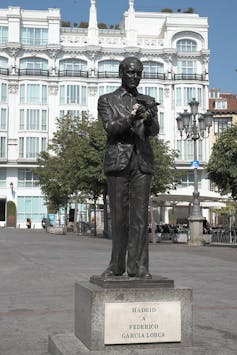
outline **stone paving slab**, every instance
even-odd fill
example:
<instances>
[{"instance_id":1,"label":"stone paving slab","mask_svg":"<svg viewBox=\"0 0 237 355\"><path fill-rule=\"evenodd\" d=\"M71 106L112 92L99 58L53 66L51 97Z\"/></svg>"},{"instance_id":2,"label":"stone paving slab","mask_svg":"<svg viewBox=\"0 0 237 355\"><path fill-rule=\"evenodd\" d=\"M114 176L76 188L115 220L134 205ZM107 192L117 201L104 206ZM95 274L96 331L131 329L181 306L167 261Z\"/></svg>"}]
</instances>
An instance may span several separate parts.
<instances>
[{"instance_id":1,"label":"stone paving slab","mask_svg":"<svg viewBox=\"0 0 237 355\"><path fill-rule=\"evenodd\" d=\"M73 333L74 325L74 287L75 281L88 281L90 277L103 271L108 264L111 248L111 240L90 237L76 236L72 234L54 236L41 231L0 228L0 355L46 355L48 346L48 336L56 334ZM236 355L237 347L237 249L224 247L191 247L184 245L158 243L150 246L150 265L151 273L161 275L175 281L175 287L193 288L193 317L194 347L199 348L207 348L209 352L194 355Z\"/></svg>"}]
</instances>

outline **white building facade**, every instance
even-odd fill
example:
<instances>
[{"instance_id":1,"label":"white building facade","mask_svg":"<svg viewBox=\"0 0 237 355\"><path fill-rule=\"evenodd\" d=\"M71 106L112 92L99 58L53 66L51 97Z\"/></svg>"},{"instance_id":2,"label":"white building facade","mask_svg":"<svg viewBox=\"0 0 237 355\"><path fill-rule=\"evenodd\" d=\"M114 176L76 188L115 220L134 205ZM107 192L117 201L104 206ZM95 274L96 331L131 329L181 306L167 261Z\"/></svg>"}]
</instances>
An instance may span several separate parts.
<instances>
[{"instance_id":1,"label":"white building facade","mask_svg":"<svg viewBox=\"0 0 237 355\"><path fill-rule=\"evenodd\" d=\"M26 218L31 218L33 226L39 227L43 216L47 213L42 194L30 169L36 166L38 152L46 149L55 129L56 118L67 113L77 115L85 110L97 118L97 100L100 95L113 90L119 86L118 69L119 62L126 56L138 56L144 65L144 71L140 86L141 91L154 97L159 103L160 138L170 142L170 147L179 150L178 167L187 171L181 186L187 186L193 183L193 171L190 167L190 162L193 158L193 141L180 141L180 136L177 130L176 118L179 112L189 108L188 103L194 98L199 101L199 112L205 112L208 107L208 63L209 59L208 40L208 19L195 14L175 13L135 12L133 0L128 1L128 10L123 14L119 30L99 30L97 24L97 12L95 0L91 0L89 12L89 29L60 27L61 19L59 9L49 9L45 11L24 10L18 7L10 7L0 10L0 225L6 225L7 217L6 207L7 201L14 200L17 210L16 226L25 227ZM199 170L200 180L200 188L207 189L209 183L202 169L203 163L208 161L210 148L208 139L198 142L198 152L201 165Z\"/></svg>"}]
</instances>

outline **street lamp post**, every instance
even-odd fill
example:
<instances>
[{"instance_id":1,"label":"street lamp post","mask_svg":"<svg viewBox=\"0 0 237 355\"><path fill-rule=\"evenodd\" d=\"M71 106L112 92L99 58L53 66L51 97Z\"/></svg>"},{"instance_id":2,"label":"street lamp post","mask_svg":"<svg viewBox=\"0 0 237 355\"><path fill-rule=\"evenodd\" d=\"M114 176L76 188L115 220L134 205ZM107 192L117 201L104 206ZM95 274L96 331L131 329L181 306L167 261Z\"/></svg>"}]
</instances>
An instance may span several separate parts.
<instances>
[{"instance_id":1,"label":"street lamp post","mask_svg":"<svg viewBox=\"0 0 237 355\"><path fill-rule=\"evenodd\" d=\"M194 99L189 103L190 109L190 113L186 110L182 113L176 118L177 124L178 129L182 138L189 140L193 140L194 144L194 159L193 163L194 171L194 182L193 201L193 205L191 214L189 217L189 222L190 236L189 245L201 245L203 238L203 223L204 219L201 212L198 187L198 168L199 164L197 152L197 140L205 138L205 134L207 131L207 136L209 135L212 124L212 113L209 111L203 114L198 114L198 109L199 103ZM183 133L186 135L183 137Z\"/></svg>"}]
</instances>

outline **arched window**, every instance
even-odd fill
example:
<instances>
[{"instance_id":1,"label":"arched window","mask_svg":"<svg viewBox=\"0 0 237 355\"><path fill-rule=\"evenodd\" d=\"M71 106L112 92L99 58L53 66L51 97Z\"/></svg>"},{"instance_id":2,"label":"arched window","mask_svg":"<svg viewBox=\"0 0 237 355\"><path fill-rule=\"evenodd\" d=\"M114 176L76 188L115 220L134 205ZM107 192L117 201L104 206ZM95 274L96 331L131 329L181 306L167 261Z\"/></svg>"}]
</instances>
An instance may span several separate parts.
<instances>
[{"instance_id":1,"label":"arched window","mask_svg":"<svg viewBox=\"0 0 237 355\"><path fill-rule=\"evenodd\" d=\"M59 76L69 76L86 77L88 76L87 67L87 62L83 60L77 59L63 59L65 60L61 60L59 64Z\"/></svg>"},{"instance_id":2,"label":"arched window","mask_svg":"<svg viewBox=\"0 0 237 355\"><path fill-rule=\"evenodd\" d=\"M143 78L149 78L153 79L157 78L164 79L164 67L163 63L156 62L150 61L145 61L147 62L143 62Z\"/></svg>"},{"instance_id":3,"label":"arched window","mask_svg":"<svg viewBox=\"0 0 237 355\"><path fill-rule=\"evenodd\" d=\"M98 65L98 77L104 78L111 77L118 77L119 75L119 64L120 62L116 60L102 60L104 61L100 61Z\"/></svg>"},{"instance_id":4,"label":"arched window","mask_svg":"<svg viewBox=\"0 0 237 355\"><path fill-rule=\"evenodd\" d=\"M39 75L48 76L48 61L45 59L41 58L37 58L27 57L29 58L24 58L20 60L20 75Z\"/></svg>"},{"instance_id":5,"label":"arched window","mask_svg":"<svg viewBox=\"0 0 237 355\"><path fill-rule=\"evenodd\" d=\"M8 73L8 59L4 57L1 57L0 55L0 74L4 74L7 75Z\"/></svg>"},{"instance_id":6,"label":"arched window","mask_svg":"<svg viewBox=\"0 0 237 355\"><path fill-rule=\"evenodd\" d=\"M193 52L197 51L197 45L196 41L189 39L182 39L177 41L176 46L177 50L183 52Z\"/></svg>"}]
</instances>

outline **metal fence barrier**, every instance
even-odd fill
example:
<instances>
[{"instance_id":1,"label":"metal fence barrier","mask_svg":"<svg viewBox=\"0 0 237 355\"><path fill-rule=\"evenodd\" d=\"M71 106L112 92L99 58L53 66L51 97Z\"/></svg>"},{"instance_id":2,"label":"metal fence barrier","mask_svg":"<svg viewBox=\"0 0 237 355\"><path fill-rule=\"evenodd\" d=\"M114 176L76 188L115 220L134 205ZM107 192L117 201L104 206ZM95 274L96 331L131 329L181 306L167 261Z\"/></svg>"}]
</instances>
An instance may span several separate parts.
<instances>
[{"instance_id":1,"label":"metal fence barrier","mask_svg":"<svg viewBox=\"0 0 237 355\"><path fill-rule=\"evenodd\" d=\"M233 244L237 243L237 235L236 230L231 230L231 231L227 229L222 229L220 230L212 230L212 243L222 243Z\"/></svg>"}]
</instances>

